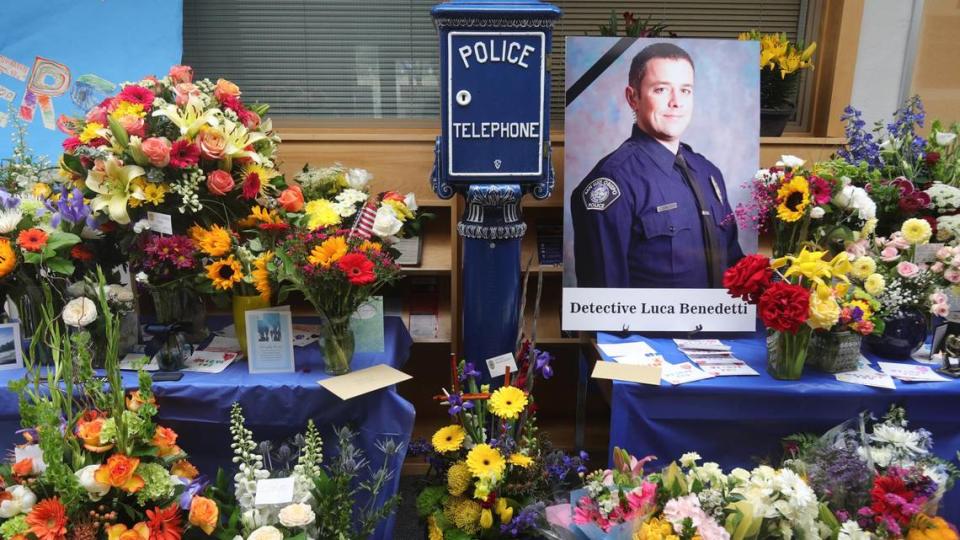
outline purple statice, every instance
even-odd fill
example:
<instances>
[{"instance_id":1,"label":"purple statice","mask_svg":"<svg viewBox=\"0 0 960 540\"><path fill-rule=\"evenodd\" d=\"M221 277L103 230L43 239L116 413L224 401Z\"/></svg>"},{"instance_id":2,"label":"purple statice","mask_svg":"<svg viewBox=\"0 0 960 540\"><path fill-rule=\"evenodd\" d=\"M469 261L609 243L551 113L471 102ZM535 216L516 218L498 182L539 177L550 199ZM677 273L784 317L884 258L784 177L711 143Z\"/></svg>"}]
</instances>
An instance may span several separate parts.
<instances>
[{"instance_id":1,"label":"purple statice","mask_svg":"<svg viewBox=\"0 0 960 540\"><path fill-rule=\"evenodd\" d=\"M841 121L845 122L845 134L848 141L846 147L839 150L838 155L849 163L854 164L865 162L872 168L882 168L879 145L875 140L874 136L865 130L866 123L862 118L862 112L848 105L841 116Z\"/></svg>"},{"instance_id":2,"label":"purple statice","mask_svg":"<svg viewBox=\"0 0 960 540\"><path fill-rule=\"evenodd\" d=\"M918 95L914 95L906 100L902 106L894 113L893 122L888 124L886 128L889 135L897 139L910 141L910 154L916 160L923 160L926 141L916 133L916 128L923 128L925 119L925 112L922 101Z\"/></svg>"},{"instance_id":3,"label":"purple statice","mask_svg":"<svg viewBox=\"0 0 960 540\"><path fill-rule=\"evenodd\" d=\"M553 370L551 366L551 361L553 360L553 356L548 352L534 349L535 357L535 368L545 380L551 378L553 374Z\"/></svg>"},{"instance_id":4,"label":"purple statice","mask_svg":"<svg viewBox=\"0 0 960 540\"><path fill-rule=\"evenodd\" d=\"M461 412L475 408L473 402L469 400L464 401L462 397L462 393L455 393L447 395L447 402L449 406L448 415L455 416Z\"/></svg>"},{"instance_id":5,"label":"purple statice","mask_svg":"<svg viewBox=\"0 0 960 540\"><path fill-rule=\"evenodd\" d=\"M846 446L838 447L829 446L816 449L811 452L807 469L809 484L821 500L827 501L832 509L854 512L868 502L875 472L858 456L855 448Z\"/></svg>"},{"instance_id":6,"label":"purple statice","mask_svg":"<svg viewBox=\"0 0 960 540\"><path fill-rule=\"evenodd\" d=\"M516 538L533 531L540 522L545 513L545 505L541 502L525 507L507 523L501 524L500 529L501 534Z\"/></svg>"},{"instance_id":7,"label":"purple statice","mask_svg":"<svg viewBox=\"0 0 960 540\"><path fill-rule=\"evenodd\" d=\"M459 376L459 381L465 381L469 378L476 378L480 376L480 372L476 370L474 364L471 362L466 362L463 367Z\"/></svg>"}]
</instances>

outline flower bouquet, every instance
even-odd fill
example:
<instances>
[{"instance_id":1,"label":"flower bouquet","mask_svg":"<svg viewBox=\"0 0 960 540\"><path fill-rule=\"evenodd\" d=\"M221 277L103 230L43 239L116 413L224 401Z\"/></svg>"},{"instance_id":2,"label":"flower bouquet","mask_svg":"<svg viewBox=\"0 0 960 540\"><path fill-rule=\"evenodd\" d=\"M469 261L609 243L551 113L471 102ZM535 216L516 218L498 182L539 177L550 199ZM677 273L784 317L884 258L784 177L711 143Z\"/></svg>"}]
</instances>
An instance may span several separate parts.
<instances>
[{"instance_id":1,"label":"flower bouquet","mask_svg":"<svg viewBox=\"0 0 960 540\"><path fill-rule=\"evenodd\" d=\"M378 449L384 454L382 465L374 471L360 449L354 445L355 433L346 427L337 431L339 450L331 464L324 463L322 438L311 420L306 431L291 444L283 443L277 455L271 455L269 443L256 444L251 431L244 426L244 418L240 404L234 403L231 412L232 445L238 470L234 477L234 489L224 513L229 515L227 531L219 536L266 540L280 540L284 538L368 539L381 521L393 513L399 504L399 496L395 495L380 501L379 496L384 487L392 478L392 461L402 454L400 445L389 439L379 442ZM256 504L259 482L269 478L291 478L293 483L293 501L277 505ZM358 509L354 508L356 501L361 496L365 501ZM361 481L359 475L370 476Z\"/></svg>"},{"instance_id":2,"label":"flower bouquet","mask_svg":"<svg viewBox=\"0 0 960 540\"><path fill-rule=\"evenodd\" d=\"M126 396L121 379L117 349L119 324L109 307L103 276L100 272L97 304L85 296L70 301L61 316L53 311L50 289L44 286L46 300L38 334L43 335L52 349L53 365L43 371L34 360L33 345L25 356L26 377L11 384L12 390L18 394L25 444L16 447L14 464L3 469L3 477L9 481L0 504L0 533L6 538L33 538L51 540L70 538L177 538L193 526L211 535L218 525L218 508L213 501L200 495L198 473L177 443L177 433L154 422L157 408L149 376L141 372L138 390ZM89 344L92 335L82 328L98 317L104 320L106 381L94 375Z\"/></svg>"},{"instance_id":3,"label":"flower bouquet","mask_svg":"<svg viewBox=\"0 0 960 540\"><path fill-rule=\"evenodd\" d=\"M760 57L760 85L761 115L773 113L781 117L776 126L761 122L761 136L781 136L786 122L793 114L799 86L799 78L803 69L813 69L812 57L816 47L816 42L805 47L801 42L793 43L788 40L786 34L762 34L754 30L738 35L741 41L750 40L759 41L761 46Z\"/></svg>"},{"instance_id":4,"label":"flower bouquet","mask_svg":"<svg viewBox=\"0 0 960 540\"><path fill-rule=\"evenodd\" d=\"M657 496L657 484L648 480L643 471L644 464L656 458L649 456L639 460L620 448L614 448L614 469L593 471L584 478L584 488L571 492L570 500L573 511L573 522L577 530L592 540L630 538L634 530L655 511Z\"/></svg>"}]
</instances>

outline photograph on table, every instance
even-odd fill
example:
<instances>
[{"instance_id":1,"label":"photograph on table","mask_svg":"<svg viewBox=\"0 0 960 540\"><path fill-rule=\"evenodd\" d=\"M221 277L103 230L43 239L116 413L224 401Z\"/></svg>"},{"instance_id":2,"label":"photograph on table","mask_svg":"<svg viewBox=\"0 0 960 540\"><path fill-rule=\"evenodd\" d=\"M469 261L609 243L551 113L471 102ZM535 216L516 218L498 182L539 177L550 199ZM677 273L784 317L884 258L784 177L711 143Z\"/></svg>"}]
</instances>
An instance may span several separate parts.
<instances>
[{"instance_id":1,"label":"photograph on table","mask_svg":"<svg viewBox=\"0 0 960 540\"><path fill-rule=\"evenodd\" d=\"M247 344L249 368L249 373L266 373L289 372L295 371L293 340L292 317L290 312L275 308L257 310L249 310L245 312L245 319L247 331Z\"/></svg>"},{"instance_id":2,"label":"photograph on table","mask_svg":"<svg viewBox=\"0 0 960 540\"><path fill-rule=\"evenodd\" d=\"M753 309L727 295L722 288L723 271L757 247L756 231L738 229L733 209L750 196L742 184L756 173L759 161L759 50L757 42L727 40L573 37L566 40L566 98L564 160L564 330L673 330L684 315L692 328L705 325L704 330L753 331ZM712 321L728 320L728 326L718 328Z\"/></svg>"},{"instance_id":3,"label":"photograph on table","mask_svg":"<svg viewBox=\"0 0 960 540\"><path fill-rule=\"evenodd\" d=\"M0 370L21 368L24 366L20 338L19 323L9 323L7 324L0 324Z\"/></svg>"}]
</instances>

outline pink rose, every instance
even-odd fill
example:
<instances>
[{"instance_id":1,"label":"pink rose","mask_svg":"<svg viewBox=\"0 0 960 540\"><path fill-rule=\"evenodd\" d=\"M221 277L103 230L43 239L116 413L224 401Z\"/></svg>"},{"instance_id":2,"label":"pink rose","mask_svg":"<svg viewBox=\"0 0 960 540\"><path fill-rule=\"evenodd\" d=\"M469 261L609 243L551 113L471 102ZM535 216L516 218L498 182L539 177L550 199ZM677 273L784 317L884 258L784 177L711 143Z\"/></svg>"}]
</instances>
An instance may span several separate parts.
<instances>
[{"instance_id":1,"label":"pink rose","mask_svg":"<svg viewBox=\"0 0 960 540\"><path fill-rule=\"evenodd\" d=\"M197 86L189 82L185 82L174 85L175 102L178 106L182 106L186 104L190 97L199 97L201 94Z\"/></svg>"},{"instance_id":2,"label":"pink rose","mask_svg":"<svg viewBox=\"0 0 960 540\"><path fill-rule=\"evenodd\" d=\"M144 140L141 145L141 150L153 166L158 167L164 167L170 162L170 154L172 146L169 140L164 137L156 138L152 137Z\"/></svg>"},{"instance_id":3,"label":"pink rose","mask_svg":"<svg viewBox=\"0 0 960 540\"><path fill-rule=\"evenodd\" d=\"M946 303L938 303L931 306L931 313L939 317L947 317L950 312L949 305Z\"/></svg>"},{"instance_id":4,"label":"pink rose","mask_svg":"<svg viewBox=\"0 0 960 540\"><path fill-rule=\"evenodd\" d=\"M168 74L172 81L176 83L190 83L193 79L193 72L191 66L180 65L176 65L170 68L169 74Z\"/></svg>"},{"instance_id":5,"label":"pink rose","mask_svg":"<svg viewBox=\"0 0 960 540\"><path fill-rule=\"evenodd\" d=\"M950 257L953 253L952 249L948 247L943 247L937 250L936 257L942 260Z\"/></svg>"},{"instance_id":6,"label":"pink rose","mask_svg":"<svg viewBox=\"0 0 960 540\"><path fill-rule=\"evenodd\" d=\"M880 255L880 259L885 262L891 262L896 260L900 257L897 248L891 246L883 249Z\"/></svg>"},{"instance_id":7,"label":"pink rose","mask_svg":"<svg viewBox=\"0 0 960 540\"><path fill-rule=\"evenodd\" d=\"M932 293L929 297L931 303L936 304L943 304L948 303L948 299L946 295L942 292L938 291L939 292Z\"/></svg>"},{"instance_id":8,"label":"pink rose","mask_svg":"<svg viewBox=\"0 0 960 540\"><path fill-rule=\"evenodd\" d=\"M951 283L960 283L960 270L953 268L949 268L944 273L944 278Z\"/></svg>"},{"instance_id":9,"label":"pink rose","mask_svg":"<svg viewBox=\"0 0 960 540\"><path fill-rule=\"evenodd\" d=\"M103 126L108 126L107 110L105 108L98 106L94 107L86 114L85 119L87 123L93 122L97 123Z\"/></svg>"},{"instance_id":10,"label":"pink rose","mask_svg":"<svg viewBox=\"0 0 960 540\"><path fill-rule=\"evenodd\" d=\"M200 131L195 142L199 145L201 153L204 157L209 159L218 160L224 157L227 141L223 134L218 130L205 129Z\"/></svg>"},{"instance_id":11,"label":"pink rose","mask_svg":"<svg viewBox=\"0 0 960 540\"><path fill-rule=\"evenodd\" d=\"M129 135L134 136L143 137L145 134L145 126L144 119L135 115L125 115L118 120L119 123Z\"/></svg>"},{"instance_id":12,"label":"pink rose","mask_svg":"<svg viewBox=\"0 0 960 540\"><path fill-rule=\"evenodd\" d=\"M942 273L944 269L944 267L943 263L938 261L931 266L931 270L936 273Z\"/></svg>"},{"instance_id":13,"label":"pink rose","mask_svg":"<svg viewBox=\"0 0 960 540\"><path fill-rule=\"evenodd\" d=\"M918 275L921 269L915 264L911 262L907 261L903 261L898 264L896 268L898 273L901 277L908 278L912 278Z\"/></svg>"},{"instance_id":14,"label":"pink rose","mask_svg":"<svg viewBox=\"0 0 960 540\"><path fill-rule=\"evenodd\" d=\"M906 249L910 247L910 243L905 240L902 235L901 231L895 231L891 236L886 246L891 246L896 248L900 250Z\"/></svg>"},{"instance_id":15,"label":"pink rose","mask_svg":"<svg viewBox=\"0 0 960 540\"><path fill-rule=\"evenodd\" d=\"M214 91L215 98L219 101L223 101L223 97L238 97L241 93L237 85L225 79L218 79Z\"/></svg>"},{"instance_id":16,"label":"pink rose","mask_svg":"<svg viewBox=\"0 0 960 540\"><path fill-rule=\"evenodd\" d=\"M222 170L218 169L207 175L207 187L210 192L215 195L221 196L225 195L235 187L235 182L230 174Z\"/></svg>"},{"instance_id":17,"label":"pink rose","mask_svg":"<svg viewBox=\"0 0 960 540\"><path fill-rule=\"evenodd\" d=\"M846 247L846 252L856 257L866 256L868 247L866 238L852 243Z\"/></svg>"}]
</instances>

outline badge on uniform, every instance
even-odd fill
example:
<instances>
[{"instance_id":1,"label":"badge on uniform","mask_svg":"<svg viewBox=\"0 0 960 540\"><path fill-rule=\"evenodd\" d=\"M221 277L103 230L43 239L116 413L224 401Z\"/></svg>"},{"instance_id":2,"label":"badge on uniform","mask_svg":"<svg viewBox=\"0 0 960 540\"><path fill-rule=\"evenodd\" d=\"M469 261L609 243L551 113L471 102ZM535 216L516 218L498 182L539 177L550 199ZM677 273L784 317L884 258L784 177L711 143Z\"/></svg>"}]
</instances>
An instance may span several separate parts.
<instances>
[{"instance_id":1,"label":"badge on uniform","mask_svg":"<svg viewBox=\"0 0 960 540\"><path fill-rule=\"evenodd\" d=\"M582 194L584 205L587 210L597 210L602 211L607 208L620 197L621 193L620 189L614 181L610 179L601 177L593 180L586 186Z\"/></svg>"},{"instance_id":2,"label":"badge on uniform","mask_svg":"<svg viewBox=\"0 0 960 540\"><path fill-rule=\"evenodd\" d=\"M712 174L710 177L711 184L720 203L723 204L723 197L722 192L718 183Z\"/></svg>"}]
</instances>

